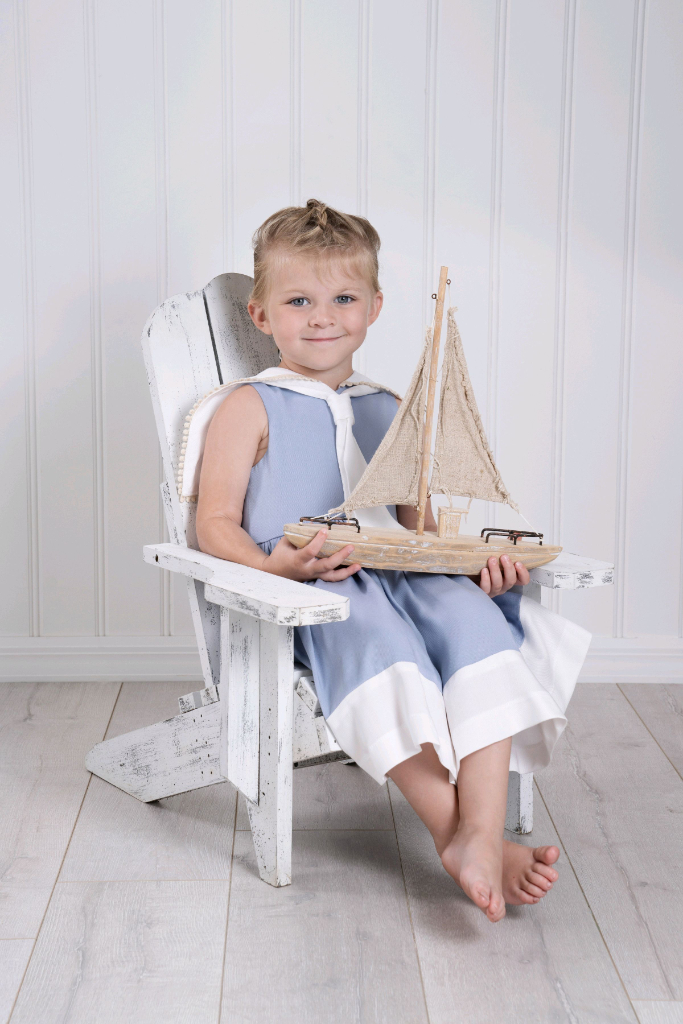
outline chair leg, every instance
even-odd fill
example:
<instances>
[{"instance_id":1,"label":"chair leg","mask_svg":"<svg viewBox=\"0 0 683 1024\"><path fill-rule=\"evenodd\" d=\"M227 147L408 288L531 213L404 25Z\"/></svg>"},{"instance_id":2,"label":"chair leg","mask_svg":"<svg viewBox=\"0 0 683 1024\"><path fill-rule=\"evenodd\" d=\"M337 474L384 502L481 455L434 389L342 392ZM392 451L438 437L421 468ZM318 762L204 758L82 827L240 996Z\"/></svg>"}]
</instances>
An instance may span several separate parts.
<instances>
[{"instance_id":1,"label":"chair leg","mask_svg":"<svg viewBox=\"0 0 683 1024\"><path fill-rule=\"evenodd\" d=\"M533 773L521 774L511 770L509 778L506 819L505 826L506 830L520 834L530 834L533 828Z\"/></svg>"},{"instance_id":2,"label":"chair leg","mask_svg":"<svg viewBox=\"0 0 683 1024\"><path fill-rule=\"evenodd\" d=\"M246 800L258 864L260 877L274 887L291 884L292 805L293 739L293 628L259 621L259 666L260 688L259 713L259 771L258 802Z\"/></svg>"}]
</instances>

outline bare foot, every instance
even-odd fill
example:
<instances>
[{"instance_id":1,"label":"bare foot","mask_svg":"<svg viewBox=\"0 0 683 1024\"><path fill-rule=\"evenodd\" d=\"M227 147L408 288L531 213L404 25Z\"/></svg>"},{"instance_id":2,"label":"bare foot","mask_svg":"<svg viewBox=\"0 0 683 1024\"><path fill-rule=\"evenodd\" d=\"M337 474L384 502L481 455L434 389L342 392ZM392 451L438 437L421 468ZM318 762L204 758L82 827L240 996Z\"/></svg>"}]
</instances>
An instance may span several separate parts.
<instances>
[{"instance_id":1,"label":"bare foot","mask_svg":"<svg viewBox=\"0 0 683 1024\"><path fill-rule=\"evenodd\" d=\"M504 840L503 847L503 892L506 904L535 904L548 893L559 874L552 866L559 858L559 849L554 846L544 846L532 848Z\"/></svg>"},{"instance_id":2,"label":"bare foot","mask_svg":"<svg viewBox=\"0 0 683 1024\"><path fill-rule=\"evenodd\" d=\"M502 889L502 843L484 832L459 828L450 842L441 853L441 860L446 870L460 886L468 897L483 911L491 922L497 922L505 916L505 902Z\"/></svg>"}]
</instances>

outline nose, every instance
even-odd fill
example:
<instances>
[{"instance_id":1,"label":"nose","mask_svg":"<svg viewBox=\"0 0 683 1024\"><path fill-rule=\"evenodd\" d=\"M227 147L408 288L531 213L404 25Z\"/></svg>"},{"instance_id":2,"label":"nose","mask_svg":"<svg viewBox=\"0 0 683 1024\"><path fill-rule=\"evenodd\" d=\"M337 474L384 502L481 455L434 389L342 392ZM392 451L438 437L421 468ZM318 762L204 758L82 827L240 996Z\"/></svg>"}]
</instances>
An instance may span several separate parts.
<instances>
[{"instance_id":1,"label":"nose","mask_svg":"<svg viewBox=\"0 0 683 1024\"><path fill-rule=\"evenodd\" d=\"M335 319L334 312L325 304L321 304L313 307L309 320L309 326L324 328L334 323Z\"/></svg>"}]
</instances>

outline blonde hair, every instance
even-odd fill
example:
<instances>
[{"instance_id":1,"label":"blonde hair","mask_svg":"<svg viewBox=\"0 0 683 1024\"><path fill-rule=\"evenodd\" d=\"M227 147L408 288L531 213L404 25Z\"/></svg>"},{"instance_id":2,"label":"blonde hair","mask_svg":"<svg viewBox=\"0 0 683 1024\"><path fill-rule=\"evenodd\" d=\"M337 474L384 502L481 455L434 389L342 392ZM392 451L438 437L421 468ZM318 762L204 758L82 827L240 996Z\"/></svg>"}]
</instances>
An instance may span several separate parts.
<instances>
[{"instance_id":1,"label":"blonde hair","mask_svg":"<svg viewBox=\"0 0 683 1024\"><path fill-rule=\"evenodd\" d=\"M373 290L379 292L378 269L378 254L380 239L376 230L366 218L340 212L315 199L309 199L304 207L288 207L275 212L258 228L253 237L254 261L254 284L249 300L263 307L268 293L268 259L273 253L282 252L293 255L310 255L315 259L352 258L359 262Z\"/></svg>"}]
</instances>

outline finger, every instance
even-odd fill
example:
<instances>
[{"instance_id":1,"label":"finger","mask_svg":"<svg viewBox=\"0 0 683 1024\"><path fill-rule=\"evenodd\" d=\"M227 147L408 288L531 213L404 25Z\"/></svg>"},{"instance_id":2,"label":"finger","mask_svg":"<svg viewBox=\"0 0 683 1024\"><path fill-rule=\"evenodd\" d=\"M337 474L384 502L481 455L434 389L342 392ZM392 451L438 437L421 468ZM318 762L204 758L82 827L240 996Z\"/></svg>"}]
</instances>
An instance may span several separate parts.
<instances>
[{"instance_id":1,"label":"finger","mask_svg":"<svg viewBox=\"0 0 683 1024\"><path fill-rule=\"evenodd\" d=\"M504 575L504 583L505 589L509 589L517 583L517 571L510 557L506 555L503 555L500 560Z\"/></svg>"},{"instance_id":2,"label":"finger","mask_svg":"<svg viewBox=\"0 0 683 1024\"><path fill-rule=\"evenodd\" d=\"M344 580L358 571L361 567L359 564L355 564L348 567L336 570L332 570L321 575L318 578L323 580L332 582Z\"/></svg>"},{"instance_id":3,"label":"finger","mask_svg":"<svg viewBox=\"0 0 683 1024\"><path fill-rule=\"evenodd\" d=\"M485 593L489 594L491 589L491 583L489 569L485 567L481 569L479 586Z\"/></svg>"},{"instance_id":4,"label":"finger","mask_svg":"<svg viewBox=\"0 0 683 1024\"><path fill-rule=\"evenodd\" d=\"M307 544L298 549L304 559L310 559L315 558L327 539L327 529L321 529Z\"/></svg>"},{"instance_id":5,"label":"finger","mask_svg":"<svg viewBox=\"0 0 683 1024\"><path fill-rule=\"evenodd\" d=\"M529 584L530 580L529 571L523 563L519 562L515 563L517 575L517 580L519 584L525 586Z\"/></svg>"},{"instance_id":6,"label":"finger","mask_svg":"<svg viewBox=\"0 0 683 1024\"><path fill-rule=\"evenodd\" d=\"M488 565L491 581L491 591L497 594L500 590L502 586L502 578L500 564L498 558L493 556L488 559Z\"/></svg>"},{"instance_id":7,"label":"finger","mask_svg":"<svg viewBox=\"0 0 683 1024\"><path fill-rule=\"evenodd\" d=\"M349 545L328 556L315 559L312 567L314 572L320 573L336 568L347 559L354 550L352 545Z\"/></svg>"}]
</instances>

